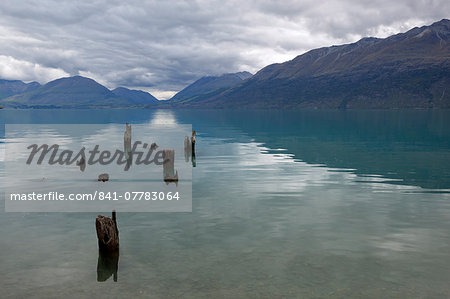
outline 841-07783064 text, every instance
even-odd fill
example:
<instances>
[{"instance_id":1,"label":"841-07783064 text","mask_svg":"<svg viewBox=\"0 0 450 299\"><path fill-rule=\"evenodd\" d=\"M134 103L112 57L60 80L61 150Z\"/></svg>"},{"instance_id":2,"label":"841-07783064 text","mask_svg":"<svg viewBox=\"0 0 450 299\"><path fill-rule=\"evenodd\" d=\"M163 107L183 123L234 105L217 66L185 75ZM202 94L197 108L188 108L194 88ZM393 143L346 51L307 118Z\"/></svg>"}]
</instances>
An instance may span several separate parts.
<instances>
[{"instance_id":1,"label":"841-07783064 text","mask_svg":"<svg viewBox=\"0 0 450 299\"><path fill-rule=\"evenodd\" d=\"M66 196L64 193L51 191L46 193L38 193L34 192L28 193L10 193L10 201L93 201L97 200L102 201L116 201L120 200L131 201L160 201L165 200L170 201L174 200L175 201L181 200L179 192L136 191L124 192L100 192L96 191L93 193L71 193Z\"/></svg>"}]
</instances>

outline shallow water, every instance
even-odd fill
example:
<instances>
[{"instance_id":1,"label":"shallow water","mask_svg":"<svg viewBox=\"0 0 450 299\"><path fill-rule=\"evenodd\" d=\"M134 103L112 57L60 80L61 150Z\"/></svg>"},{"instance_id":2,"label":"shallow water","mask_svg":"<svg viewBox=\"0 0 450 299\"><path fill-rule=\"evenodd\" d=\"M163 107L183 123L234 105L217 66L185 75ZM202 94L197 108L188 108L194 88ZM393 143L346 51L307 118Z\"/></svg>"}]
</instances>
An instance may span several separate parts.
<instances>
[{"instance_id":1,"label":"shallow water","mask_svg":"<svg viewBox=\"0 0 450 299\"><path fill-rule=\"evenodd\" d=\"M118 215L121 245L117 281L97 282L98 250L94 224L96 213L0 213L0 288L4 297L87 297L104 295L115 297L308 297L435 298L450 297L450 119L450 111L229 111L113 110L103 111L53 110L1 110L0 123L125 123L144 124L167 123L190 124L197 130L196 166L192 170L192 213L122 213ZM5 184L3 166L0 173Z\"/></svg>"}]
</instances>

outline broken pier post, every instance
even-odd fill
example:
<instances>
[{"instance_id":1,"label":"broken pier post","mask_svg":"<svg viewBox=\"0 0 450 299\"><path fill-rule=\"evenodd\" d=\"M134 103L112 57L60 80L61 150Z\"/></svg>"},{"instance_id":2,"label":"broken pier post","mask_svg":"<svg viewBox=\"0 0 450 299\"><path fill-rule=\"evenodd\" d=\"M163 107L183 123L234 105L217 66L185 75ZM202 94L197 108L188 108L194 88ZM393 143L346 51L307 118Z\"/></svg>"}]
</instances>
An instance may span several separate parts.
<instances>
[{"instance_id":1,"label":"broken pier post","mask_svg":"<svg viewBox=\"0 0 450 299\"><path fill-rule=\"evenodd\" d=\"M112 212L112 218L108 217L109 216L98 215L96 219L96 228L98 241L99 251L111 252L115 250L118 250L119 246L119 235L116 218L116 212L114 209Z\"/></svg>"},{"instance_id":2,"label":"broken pier post","mask_svg":"<svg viewBox=\"0 0 450 299\"><path fill-rule=\"evenodd\" d=\"M178 180L178 172L174 170L174 166L175 152L173 149L164 149L163 152L163 160L164 158L163 167L163 173L164 181L167 182L177 182Z\"/></svg>"},{"instance_id":3,"label":"broken pier post","mask_svg":"<svg viewBox=\"0 0 450 299\"><path fill-rule=\"evenodd\" d=\"M79 166L81 171L84 172L84 171L86 167L86 162L84 157L81 157L81 158L77 163L76 165Z\"/></svg>"},{"instance_id":4,"label":"broken pier post","mask_svg":"<svg viewBox=\"0 0 450 299\"><path fill-rule=\"evenodd\" d=\"M130 126L127 122L126 124L126 130L124 133L124 150L125 158L127 162L126 167L128 170L131 165L132 161L132 154L131 141L132 137L131 124Z\"/></svg>"},{"instance_id":5,"label":"broken pier post","mask_svg":"<svg viewBox=\"0 0 450 299\"><path fill-rule=\"evenodd\" d=\"M100 181L104 182L109 181L109 174L107 173L103 173L104 174L100 174L98 177L98 181Z\"/></svg>"},{"instance_id":6,"label":"broken pier post","mask_svg":"<svg viewBox=\"0 0 450 299\"><path fill-rule=\"evenodd\" d=\"M195 149L196 135L196 131L194 130L192 130L191 143L192 149L192 151L195 155Z\"/></svg>"},{"instance_id":7,"label":"broken pier post","mask_svg":"<svg viewBox=\"0 0 450 299\"><path fill-rule=\"evenodd\" d=\"M191 158L192 166L195 167L196 167L196 155L195 151L196 135L196 131L194 130L192 131L191 142L192 149Z\"/></svg>"},{"instance_id":8,"label":"broken pier post","mask_svg":"<svg viewBox=\"0 0 450 299\"><path fill-rule=\"evenodd\" d=\"M192 149L191 143L188 136L185 136L184 145L185 162L189 162L189 160L191 155Z\"/></svg>"}]
</instances>

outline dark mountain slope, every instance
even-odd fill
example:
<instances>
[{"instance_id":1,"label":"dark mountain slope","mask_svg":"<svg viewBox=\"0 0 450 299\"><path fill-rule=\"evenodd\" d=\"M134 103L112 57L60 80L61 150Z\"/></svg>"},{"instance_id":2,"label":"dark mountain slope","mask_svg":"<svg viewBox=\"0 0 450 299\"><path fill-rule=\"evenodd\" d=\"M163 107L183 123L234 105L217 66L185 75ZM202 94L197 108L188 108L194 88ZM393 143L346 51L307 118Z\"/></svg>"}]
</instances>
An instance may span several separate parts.
<instances>
[{"instance_id":1,"label":"dark mountain slope","mask_svg":"<svg viewBox=\"0 0 450 299\"><path fill-rule=\"evenodd\" d=\"M152 95L150 93L138 90L131 90L123 87L119 87L111 91L118 97L126 100L131 104L151 104L155 105L159 103L159 100L157 99Z\"/></svg>"},{"instance_id":2,"label":"dark mountain slope","mask_svg":"<svg viewBox=\"0 0 450 299\"><path fill-rule=\"evenodd\" d=\"M0 99L26 92L31 91L40 87L40 84L36 82L32 82L27 84L19 80L8 80L0 79Z\"/></svg>"},{"instance_id":3,"label":"dark mountain slope","mask_svg":"<svg viewBox=\"0 0 450 299\"><path fill-rule=\"evenodd\" d=\"M4 106L45 106L68 107L112 106L127 104L127 101L118 97L108 89L95 81L91 79L79 76L63 78L52 81L30 92L25 93L13 96L3 100Z\"/></svg>"},{"instance_id":4,"label":"dark mountain slope","mask_svg":"<svg viewBox=\"0 0 450 299\"><path fill-rule=\"evenodd\" d=\"M450 108L450 21L445 19L432 25L413 29L405 33L394 35L384 39L372 38L364 38L355 43L312 50L285 63L269 65L240 85L210 99L206 106L215 107L243 107L278 108L301 107L326 108L405 108L409 107L428 108L435 107Z\"/></svg>"},{"instance_id":5,"label":"dark mountain slope","mask_svg":"<svg viewBox=\"0 0 450 299\"><path fill-rule=\"evenodd\" d=\"M170 99L171 102L177 103L181 103L185 104L194 103L199 104L204 100L212 97L217 95L226 90L239 84L244 80L252 76L252 74L248 72L241 72L235 73L226 74L219 76L209 76L203 77L199 79L185 88Z\"/></svg>"},{"instance_id":6,"label":"dark mountain slope","mask_svg":"<svg viewBox=\"0 0 450 299\"><path fill-rule=\"evenodd\" d=\"M7 107L67 107L75 108L100 107L129 107L138 106L155 105L160 102L149 93L137 90L132 90L122 87L117 88L111 91L102 85L91 79L79 76L63 78L52 81L42 86L36 86L37 83L26 84L20 81L9 83L9 89L5 91L14 90L14 95L2 100L1 103ZM0 93L2 90L2 81L0 81Z\"/></svg>"}]
</instances>

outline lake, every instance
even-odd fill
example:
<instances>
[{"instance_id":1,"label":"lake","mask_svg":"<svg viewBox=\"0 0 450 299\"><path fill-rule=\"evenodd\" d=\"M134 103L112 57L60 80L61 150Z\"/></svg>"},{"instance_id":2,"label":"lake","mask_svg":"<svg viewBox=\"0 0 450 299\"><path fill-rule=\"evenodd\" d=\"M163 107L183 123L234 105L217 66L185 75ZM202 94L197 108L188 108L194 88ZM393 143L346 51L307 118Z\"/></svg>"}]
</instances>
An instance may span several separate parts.
<instances>
[{"instance_id":1,"label":"lake","mask_svg":"<svg viewBox=\"0 0 450 299\"><path fill-rule=\"evenodd\" d=\"M197 131L196 164L192 169L192 212L152 213L118 213L120 248L116 281L112 277L103 282L98 282L99 255L95 227L96 213L10 213L0 209L0 287L3 297L165 297L217 298L280 297L448 298L450 291L450 111L426 110L386 111L326 110L279 111L171 110L0 110L0 124L130 124L151 127L156 124L187 124ZM5 189L4 155L0 155L0 182ZM0 126L0 142L5 142L5 128Z\"/></svg>"}]
</instances>

